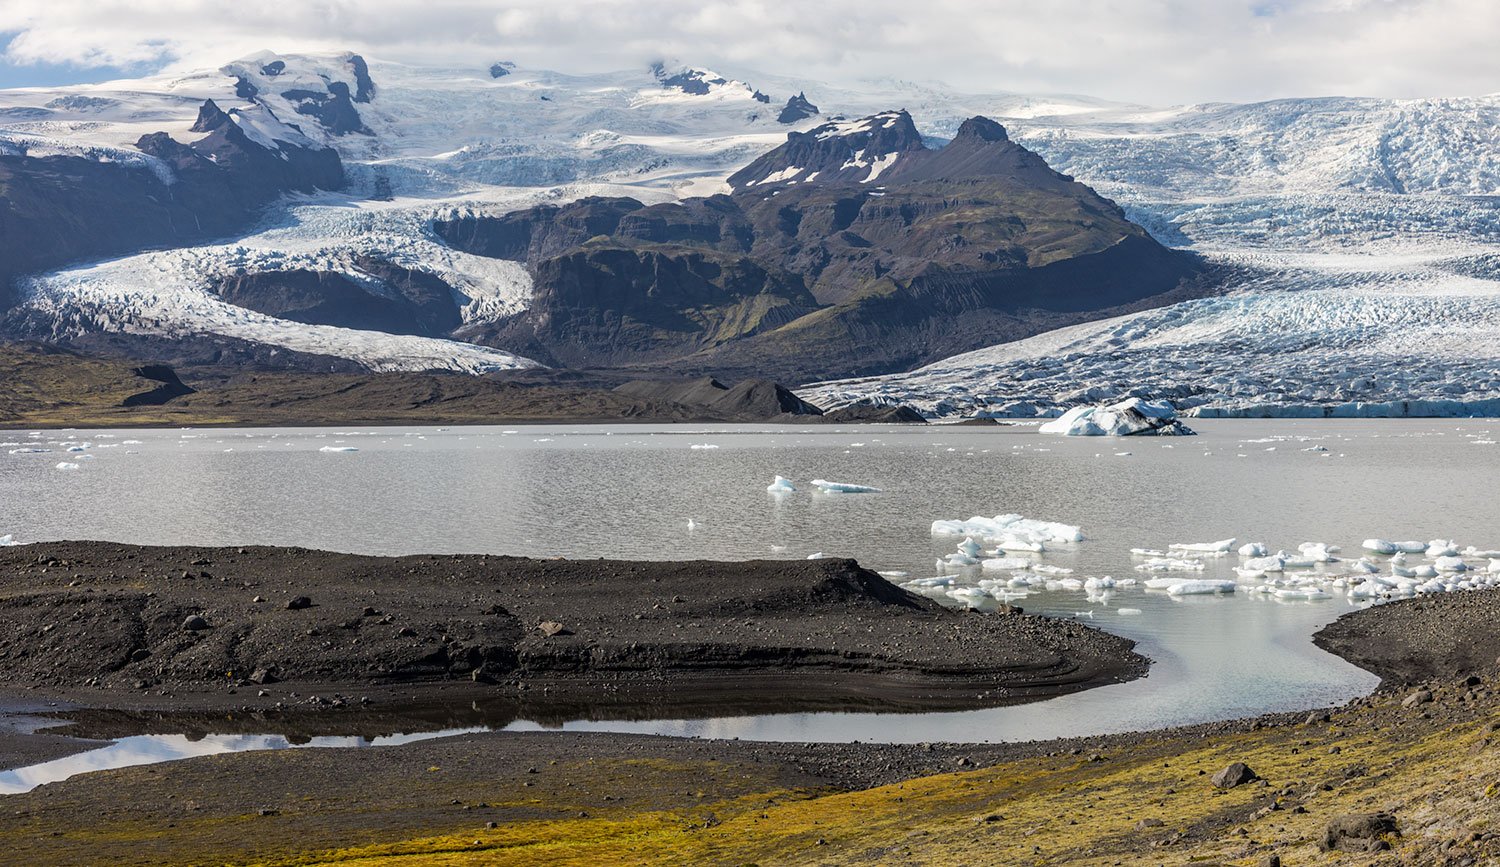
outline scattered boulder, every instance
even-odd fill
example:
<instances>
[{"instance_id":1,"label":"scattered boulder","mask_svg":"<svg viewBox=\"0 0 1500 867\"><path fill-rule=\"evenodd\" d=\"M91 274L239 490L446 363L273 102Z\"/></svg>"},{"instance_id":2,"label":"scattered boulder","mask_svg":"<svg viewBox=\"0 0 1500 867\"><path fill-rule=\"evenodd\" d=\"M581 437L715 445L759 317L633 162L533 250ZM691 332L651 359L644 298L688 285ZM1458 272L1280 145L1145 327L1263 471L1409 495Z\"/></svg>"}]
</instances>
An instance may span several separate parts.
<instances>
[{"instance_id":1,"label":"scattered boulder","mask_svg":"<svg viewBox=\"0 0 1500 867\"><path fill-rule=\"evenodd\" d=\"M296 596L287 602L285 606L287 610L300 610L312 607L313 603L309 597L305 596Z\"/></svg>"},{"instance_id":2,"label":"scattered boulder","mask_svg":"<svg viewBox=\"0 0 1500 867\"><path fill-rule=\"evenodd\" d=\"M543 621L538 626L538 630L546 637L550 637L571 635L574 633L565 627L562 623L555 621Z\"/></svg>"},{"instance_id":3,"label":"scattered boulder","mask_svg":"<svg viewBox=\"0 0 1500 867\"><path fill-rule=\"evenodd\" d=\"M1259 776L1247 765L1242 762L1234 762L1212 776L1211 781L1216 788L1229 789L1258 780Z\"/></svg>"},{"instance_id":4,"label":"scattered boulder","mask_svg":"<svg viewBox=\"0 0 1500 867\"><path fill-rule=\"evenodd\" d=\"M1364 853L1388 850L1392 847L1387 837L1400 835L1394 816L1388 813L1371 813L1367 814L1351 814L1338 817L1329 823L1325 830L1322 846L1326 850Z\"/></svg>"},{"instance_id":5,"label":"scattered boulder","mask_svg":"<svg viewBox=\"0 0 1500 867\"><path fill-rule=\"evenodd\" d=\"M1422 704L1431 703L1434 699L1433 693L1430 690L1420 689L1407 696L1402 702L1402 707L1411 708Z\"/></svg>"},{"instance_id":6,"label":"scattered boulder","mask_svg":"<svg viewBox=\"0 0 1500 867\"><path fill-rule=\"evenodd\" d=\"M183 621L182 630L192 632L207 630L212 628L206 619L199 615L194 614L188 617Z\"/></svg>"},{"instance_id":7,"label":"scattered boulder","mask_svg":"<svg viewBox=\"0 0 1500 867\"><path fill-rule=\"evenodd\" d=\"M268 668L258 668L250 675L249 680L255 684L262 685L274 683L278 682L279 678Z\"/></svg>"},{"instance_id":8,"label":"scattered boulder","mask_svg":"<svg viewBox=\"0 0 1500 867\"><path fill-rule=\"evenodd\" d=\"M1134 827L1136 831L1143 831L1155 828L1159 828L1165 825L1164 821L1158 818L1145 818L1138 821Z\"/></svg>"}]
</instances>

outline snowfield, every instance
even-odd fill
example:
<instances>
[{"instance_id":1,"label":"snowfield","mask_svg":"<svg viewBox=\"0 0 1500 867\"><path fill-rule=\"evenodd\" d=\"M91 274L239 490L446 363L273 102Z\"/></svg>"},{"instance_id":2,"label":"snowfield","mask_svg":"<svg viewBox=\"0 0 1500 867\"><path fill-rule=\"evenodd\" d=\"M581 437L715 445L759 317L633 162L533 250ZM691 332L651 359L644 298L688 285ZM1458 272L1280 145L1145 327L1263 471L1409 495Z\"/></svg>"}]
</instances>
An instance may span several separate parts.
<instances>
[{"instance_id":1,"label":"snowfield","mask_svg":"<svg viewBox=\"0 0 1500 867\"><path fill-rule=\"evenodd\" d=\"M1410 100L1327 98L1157 108L1062 95L971 94L943 86L888 80L847 87L744 70L703 71L705 94L670 88L649 69L580 76L512 67L497 79L486 69L419 68L370 60L374 97L355 106L370 134L333 135L296 111L281 91L357 84L346 55L280 56L264 53L199 73L68 87L0 90L0 151L139 162L171 174L131 145L142 134L164 130L185 141L202 100L212 98L255 133L272 139L303 135L339 149L351 182L346 193L291 200L248 237L72 268L28 281L25 314L61 335L90 330L220 334L359 360L375 369L486 370L532 362L463 343L296 324L227 306L207 291L212 278L280 268L310 268L350 273L353 258L370 253L436 275L455 287L467 323L487 322L525 309L532 287L520 265L459 254L436 241L426 226L440 213L490 213L593 195L630 195L651 202L721 191L724 178L795 131L905 107L927 137L945 139L973 114L989 115L1055 166L1111 196L1159 239L1246 274L1230 294L1083 325L957 356L910 373L813 385L803 396L826 407L858 402L910 403L931 414L1057 415L1067 407L1133 397L1170 400L1195 414L1495 414L1500 407L1500 139L1500 97ZM802 90L825 114L788 126L774 120L787 97ZM235 75L254 83L277 122L236 95ZM372 192L389 190L393 201L372 201Z\"/></svg>"}]
</instances>

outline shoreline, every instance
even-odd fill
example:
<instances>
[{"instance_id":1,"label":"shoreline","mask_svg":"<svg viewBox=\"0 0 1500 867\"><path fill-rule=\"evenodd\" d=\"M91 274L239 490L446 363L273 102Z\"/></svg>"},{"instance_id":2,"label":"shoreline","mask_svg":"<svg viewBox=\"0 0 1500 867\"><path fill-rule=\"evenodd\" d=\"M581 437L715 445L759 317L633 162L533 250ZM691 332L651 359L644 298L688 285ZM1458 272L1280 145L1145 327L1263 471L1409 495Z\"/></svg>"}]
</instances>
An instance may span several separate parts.
<instances>
[{"instance_id":1,"label":"shoreline","mask_svg":"<svg viewBox=\"0 0 1500 867\"><path fill-rule=\"evenodd\" d=\"M1388 863L1479 864L1500 856L1500 835L1491 823L1500 743L1500 677L1494 659L1431 681L1393 672L1375 692L1339 707L1108 736L998 744L841 744L713 740L613 733L505 732L466 734L378 749L330 748L237 753L89 774L6 798L0 840L40 862L138 863L187 859L288 864L442 859L454 863L591 863L816 862L1153 864L1170 863L1263 864L1273 855L1295 863L1322 863L1332 850L1348 864ZM1439 658L1487 629L1500 604L1473 592L1418 612L1444 629L1417 630L1418 644ZM1429 600L1416 599L1351 613L1323 631L1349 641L1378 637ZM1232 788L1217 787L1209 777L1234 760L1248 763L1257 779ZM1393 830L1358 837L1361 816L1393 815ZM1371 658L1400 659L1407 651L1376 643ZM121 847L121 834L150 841L145 850ZM1348 826L1358 833L1331 837L1329 829Z\"/></svg>"}]
</instances>

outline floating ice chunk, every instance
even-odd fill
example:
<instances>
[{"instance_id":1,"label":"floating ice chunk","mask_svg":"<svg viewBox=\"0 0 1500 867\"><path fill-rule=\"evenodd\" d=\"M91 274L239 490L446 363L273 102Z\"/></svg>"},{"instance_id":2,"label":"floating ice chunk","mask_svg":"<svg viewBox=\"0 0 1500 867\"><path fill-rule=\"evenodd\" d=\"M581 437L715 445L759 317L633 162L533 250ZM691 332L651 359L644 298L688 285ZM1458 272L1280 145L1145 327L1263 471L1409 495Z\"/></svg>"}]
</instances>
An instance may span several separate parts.
<instances>
[{"instance_id":1,"label":"floating ice chunk","mask_svg":"<svg viewBox=\"0 0 1500 867\"><path fill-rule=\"evenodd\" d=\"M1235 592L1237 586L1235 582L1224 580L1197 580L1177 583L1166 589L1170 595L1203 595Z\"/></svg>"},{"instance_id":2,"label":"floating ice chunk","mask_svg":"<svg viewBox=\"0 0 1500 867\"><path fill-rule=\"evenodd\" d=\"M774 479L773 483L768 486L766 490L771 493L793 493L797 490L791 480L781 476L777 475Z\"/></svg>"},{"instance_id":3,"label":"floating ice chunk","mask_svg":"<svg viewBox=\"0 0 1500 867\"><path fill-rule=\"evenodd\" d=\"M944 562L948 566L961 568L980 564L979 560L960 551L949 555Z\"/></svg>"},{"instance_id":4,"label":"floating ice chunk","mask_svg":"<svg viewBox=\"0 0 1500 867\"><path fill-rule=\"evenodd\" d=\"M1500 559L1491 559L1486 570L1491 574L1500 574Z\"/></svg>"},{"instance_id":5,"label":"floating ice chunk","mask_svg":"<svg viewBox=\"0 0 1500 867\"><path fill-rule=\"evenodd\" d=\"M1263 570L1252 569L1244 567L1235 567L1234 570L1240 578L1249 581L1264 579L1267 573Z\"/></svg>"},{"instance_id":6,"label":"floating ice chunk","mask_svg":"<svg viewBox=\"0 0 1500 867\"><path fill-rule=\"evenodd\" d=\"M705 443L693 444L689 447L693 450L711 450L720 448L719 444Z\"/></svg>"},{"instance_id":7,"label":"floating ice chunk","mask_svg":"<svg viewBox=\"0 0 1500 867\"><path fill-rule=\"evenodd\" d=\"M1023 558L1007 557L985 559L980 564L982 569L986 571L1006 571L1023 570L1031 567L1031 561Z\"/></svg>"},{"instance_id":8,"label":"floating ice chunk","mask_svg":"<svg viewBox=\"0 0 1500 867\"><path fill-rule=\"evenodd\" d=\"M1171 558L1154 558L1134 567L1137 571L1148 572L1167 572L1202 571L1206 568L1202 561Z\"/></svg>"},{"instance_id":9,"label":"floating ice chunk","mask_svg":"<svg viewBox=\"0 0 1500 867\"><path fill-rule=\"evenodd\" d=\"M909 577L909 573L902 570L890 570L886 571L878 571L877 574L886 579L904 579Z\"/></svg>"},{"instance_id":10,"label":"floating ice chunk","mask_svg":"<svg viewBox=\"0 0 1500 867\"><path fill-rule=\"evenodd\" d=\"M81 467L78 463L70 462L60 462L54 467L58 470L68 471L77 470Z\"/></svg>"},{"instance_id":11,"label":"floating ice chunk","mask_svg":"<svg viewBox=\"0 0 1500 867\"><path fill-rule=\"evenodd\" d=\"M1250 558L1255 558L1264 557L1270 552L1264 544L1254 542L1243 545L1238 549L1238 553L1241 557Z\"/></svg>"},{"instance_id":12,"label":"floating ice chunk","mask_svg":"<svg viewBox=\"0 0 1500 867\"><path fill-rule=\"evenodd\" d=\"M1132 555L1146 557L1167 557L1167 552L1155 549L1139 548L1133 548L1129 550Z\"/></svg>"},{"instance_id":13,"label":"floating ice chunk","mask_svg":"<svg viewBox=\"0 0 1500 867\"><path fill-rule=\"evenodd\" d=\"M1134 397L1117 403L1075 407L1064 413L1061 417L1040 426L1040 433L1072 436L1189 435L1194 433L1178 420L1176 410L1168 402L1150 403Z\"/></svg>"},{"instance_id":14,"label":"floating ice chunk","mask_svg":"<svg viewBox=\"0 0 1500 867\"><path fill-rule=\"evenodd\" d=\"M1373 553L1384 555L1394 555L1400 552L1397 545L1393 542L1381 539L1367 539L1361 544L1364 549Z\"/></svg>"},{"instance_id":15,"label":"floating ice chunk","mask_svg":"<svg viewBox=\"0 0 1500 867\"><path fill-rule=\"evenodd\" d=\"M1325 563L1336 562L1338 558L1332 555L1339 549L1334 546L1316 542L1304 542L1298 546L1303 559L1316 563Z\"/></svg>"},{"instance_id":16,"label":"floating ice chunk","mask_svg":"<svg viewBox=\"0 0 1500 867\"><path fill-rule=\"evenodd\" d=\"M1285 552L1280 552L1277 554L1264 557L1250 559L1244 562L1242 569L1249 571L1268 573L1276 573L1283 572L1287 564Z\"/></svg>"},{"instance_id":17,"label":"floating ice chunk","mask_svg":"<svg viewBox=\"0 0 1500 867\"><path fill-rule=\"evenodd\" d=\"M1469 568L1462 558L1455 556L1444 556L1436 558L1433 568L1439 572L1465 572Z\"/></svg>"},{"instance_id":18,"label":"floating ice chunk","mask_svg":"<svg viewBox=\"0 0 1500 867\"><path fill-rule=\"evenodd\" d=\"M1136 608L1120 608L1116 610L1117 615L1128 616L1139 616L1143 614L1143 610Z\"/></svg>"},{"instance_id":19,"label":"floating ice chunk","mask_svg":"<svg viewBox=\"0 0 1500 867\"><path fill-rule=\"evenodd\" d=\"M1074 570L1067 568L1049 565L1036 565L1031 567L1031 571L1043 575L1050 575L1054 576L1067 575L1071 575Z\"/></svg>"},{"instance_id":20,"label":"floating ice chunk","mask_svg":"<svg viewBox=\"0 0 1500 867\"><path fill-rule=\"evenodd\" d=\"M49 453L53 450L49 448L29 447L10 449L9 454L13 455L20 454L32 454Z\"/></svg>"},{"instance_id":21,"label":"floating ice chunk","mask_svg":"<svg viewBox=\"0 0 1500 867\"><path fill-rule=\"evenodd\" d=\"M851 494L866 493L880 493L880 489L873 487L855 484L835 482L819 479L814 479L810 483L825 493L847 493Z\"/></svg>"},{"instance_id":22,"label":"floating ice chunk","mask_svg":"<svg viewBox=\"0 0 1500 867\"><path fill-rule=\"evenodd\" d=\"M990 518L976 516L966 520L940 520L932 522L931 535L973 536L980 539L996 541L1022 539L1039 543L1054 542L1066 543L1081 541L1084 537L1079 526L1024 518L1017 514L1004 514Z\"/></svg>"},{"instance_id":23,"label":"floating ice chunk","mask_svg":"<svg viewBox=\"0 0 1500 867\"><path fill-rule=\"evenodd\" d=\"M1362 558L1350 565L1351 572L1358 574L1374 574L1379 572L1380 568L1373 562L1364 558Z\"/></svg>"},{"instance_id":24,"label":"floating ice chunk","mask_svg":"<svg viewBox=\"0 0 1500 867\"><path fill-rule=\"evenodd\" d=\"M1007 535L998 540L997 550L1003 552L1042 553L1046 550L1044 543L1040 540L1021 536Z\"/></svg>"},{"instance_id":25,"label":"floating ice chunk","mask_svg":"<svg viewBox=\"0 0 1500 867\"><path fill-rule=\"evenodd\" d=\"M1439 539L1430 541L1424 553L1429 558L1436 558L1456 556L1458 553L1458 548L1452 540L1443 540Z\"/></svg>"},{"instance_id":26,"label":"floating ice chunk","mask_svg":"<svg viewBox=\"0 0 1500 867\"><path fill-rule=\"evenodd\" d=\"M11 546L15 546L20 544L15 539L14 534L7 534L0 537L0 547Z\"/></svg>"},{"instance_id":27,"label":"floating ice chunk","mask_svg":"<svg viewBox=\"0 0 1500 867\"><path fill-rule=\"evenodd\" d=\"M1173 550L1199 553L1223 554L1232 550L1237 540L1232 538L1215 542L1201 543L1173 543L1168 547Z\"/></svg>"},{"instance_id":28,"label":"floating ice chunk","mask_svg":"<svg viewBox=\"0 0 1500 867\"><path fill-rule=\"evenodd\" d=\"M329 453L348 453L357 452L359 448L348 446L324 446L319 449L320 452Z\"/></svg>"},{"instance_id":29,"label":"floating ice chunk","mask_svg":"<svg viewBox=\"0 0 1500 867\"><path fill-rule=\"evenodd\" d=\"M978 558L983 551L982 545L972 537L965 537L964 541L958 544L958 551L966 555L970 558Z\"/></svg>"},{"instance_id":30,"label":"floating ice chunk","mask_svg":"<svg viewBox=\"0 0 1500 867\"><path fill-rule=\"evenodd\" d=\"M822 552L817 552L807 556L806 559L810 560L827 559L835 556Z\"/></svg>"},{"instance_id":31,"label":"floating ice chunk","mask_svg":"<svg viewBox=\"0 0 1500 867\"><path fill-rule=\"evenodd\" d=\"M1372 581L1363 581L1348 586L1346 595L1352 598L1372 598L1381 594L1382 589L1380 585Z\"/></svg>"},{"instance_id":32,"label":"floating ice chunk","mask_svg":"<svg viewBox=\"0 0 1500 867\"><path fill-rule=\"evenodd\" d=\"M1414 554L1420 554L1426 551L1428 544L1420 541L1404 541L1395 543L1399 551L1403 553Z\"/></svg>"},{"instance_id":33,"label":"floating ice chunk","mask_svg":"<svg viewBox=\"0 0 1500 867\"><path fill-rule=\"evenodd\" d=\"M1460 553L1465 557L1477 559L1493 559L1500 558L1500 551L1478 549L1474 546L1468 546Z\"/></svg>"},{"instance_id":34,"label":"floating ice chunk","mask_svg":"<svg viewBox=\"0 0 1500 867\"><path fill-rule=\"evenodd\" d=\"M1314 600L1331 598L1331 594L1315 586L1283 588L1276 590L1274 594L1278 599L1301 600Z\"/></svg>"},{"instance_id":35,"label":"floating ice chunk","mask_svg":"<svg viewBox=\"0 0 1500 867\"><path fill-rule=\"evenodd\" d=\"M1435 566L1427 565L1417 566L1412 572L1414 578L1433 578L1437 577L1437 570Z\"/></svg>"},{"instance_id":36,"label":"floating ice chunk","mask_svg":"<svg viewBox=\"0 0 1500 867\"><path fill-rule=\"evenodd\" d=\"M1391 569L1392 575L1401 578L1415 578L1417 575L1416 570L1392 563Z\"/></svg>"}]
</instances>

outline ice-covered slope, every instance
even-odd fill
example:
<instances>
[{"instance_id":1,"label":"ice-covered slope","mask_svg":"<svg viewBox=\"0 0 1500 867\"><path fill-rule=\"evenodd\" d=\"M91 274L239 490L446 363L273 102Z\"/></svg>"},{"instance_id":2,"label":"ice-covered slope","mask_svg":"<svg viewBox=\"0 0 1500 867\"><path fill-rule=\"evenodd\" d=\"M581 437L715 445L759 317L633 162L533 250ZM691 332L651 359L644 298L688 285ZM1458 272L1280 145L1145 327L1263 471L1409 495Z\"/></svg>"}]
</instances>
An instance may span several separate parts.
<instances>
[{"instance_id":1,"label":"ice-covered slope","mask_svg":"<svg viewBox=\"0 0 1500 867\"><path fill-rule=\"evenodd\" d=\"M846 87L748 70L645 69L581 76L523 68L417 68L370 59L364 74L349 55L285 56L264 53L201 72L83 86L0 91L0 152L71 153L156 167L132 145L143 134L163 130L186 142L202 101L210 98L251 126L255 104L341 154L350 183L345 194L299 200L250 237L77 268L29 281L28 324L49 323L56 335L101 327L173 334L206 331L317 349L388 366L484 367L463 343L332 337L309 326L246 319L208 294L209 277L286 267L345 271L352 257L376 252L449 281L473 323L520 310L530 297L526 275L443 248L426 229L431 217L452 211L486 213L594 194L626 194L651 202L715 192L729 175L799 131L830 121L906 108L924 137L949 139L965 117L989 115L1057 168L1111 196L1161 240L1249 271L1233 296L1153 311L964 356L909 374L818 390L848 400L877 394L935 405L957 387L964 401L1052 400L1092 386L1146 387L1156 396L1204 387L1192 400L1241 408L1291 401L1329 407L1345 400L1496 396L1500 327L1490 307L1500 269L1481 255L1500 233L1500 97L1414 100L1323 98L1156 108L1079 97L968 93L948 86L888 80ZM781 104L802 91L824 114L789 125L776 122ZM1204 382L1203 369L1234 372L1237 382Z\"/></svg>"}]
</instances>

